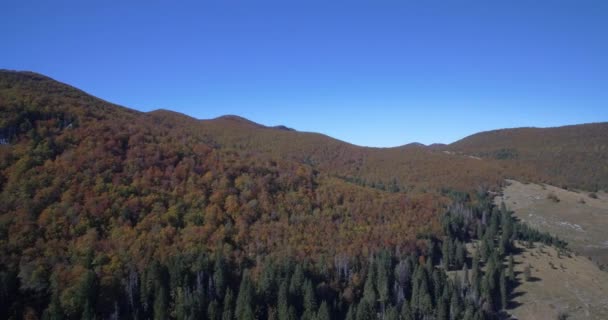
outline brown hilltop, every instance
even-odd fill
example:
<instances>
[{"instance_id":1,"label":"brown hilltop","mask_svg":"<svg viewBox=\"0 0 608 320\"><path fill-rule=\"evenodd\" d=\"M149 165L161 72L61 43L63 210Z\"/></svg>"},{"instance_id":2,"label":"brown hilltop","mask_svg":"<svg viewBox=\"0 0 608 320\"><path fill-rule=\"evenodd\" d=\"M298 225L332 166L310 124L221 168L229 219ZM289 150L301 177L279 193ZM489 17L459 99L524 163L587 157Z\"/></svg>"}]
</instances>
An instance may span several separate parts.
<instances>
[{"instance_id":1,"label":"brown hilltop","mask_svg":"<svg viewBox=\"0 0 608 320\"><path fill-rule=\"evenodd\" d=\"M595 191L599 189L608 189L608 126L608 122L604 122L548 128L526 128L504 129L478 133L465 138L449 145L444 149L456 152L488 159L498 160L499 163L510 165L509 174L516 178L519 174L518 168L525 166L532 168L537 171L542 180L552 184L567 187L580 188Z\"/></svg>"}]
</instances>

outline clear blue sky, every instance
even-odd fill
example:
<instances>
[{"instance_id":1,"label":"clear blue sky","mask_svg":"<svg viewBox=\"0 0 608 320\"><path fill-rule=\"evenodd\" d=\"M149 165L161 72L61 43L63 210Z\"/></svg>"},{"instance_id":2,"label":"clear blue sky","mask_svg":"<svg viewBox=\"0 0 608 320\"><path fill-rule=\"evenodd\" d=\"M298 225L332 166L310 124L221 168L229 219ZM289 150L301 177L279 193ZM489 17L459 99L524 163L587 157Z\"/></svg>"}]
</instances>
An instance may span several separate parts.
<instances>
[{"instance_id":1,"label":"clear blue sky","mask_svg":"<svg viewBox=\"0 0 608 320\"><path fill-rule=\"evenodd\" d=\"M359 145L394 146L416 141L424 143L451 142L478 131L505 127L542 126L608 121L608 1L510 1L328 1L298 0L267 1L144 1L46 1L11 0L0 3L0 68L36 71L73 85L109 101L144 111L161 108L174 110L198 118L210 118L226 114L236 114L266 125L282 124L304 131L320 132Z\"/></svg>"}]
</instances>

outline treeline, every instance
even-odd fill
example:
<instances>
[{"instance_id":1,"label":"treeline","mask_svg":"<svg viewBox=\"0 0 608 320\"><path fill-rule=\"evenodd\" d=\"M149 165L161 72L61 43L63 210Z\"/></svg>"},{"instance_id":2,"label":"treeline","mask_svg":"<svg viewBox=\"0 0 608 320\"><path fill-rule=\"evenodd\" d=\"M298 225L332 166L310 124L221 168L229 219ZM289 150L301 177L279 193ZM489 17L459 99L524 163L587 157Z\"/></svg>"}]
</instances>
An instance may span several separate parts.
<instances>
[{"instance_id":1,"label":"treeline","mask_svg":"<svg viewBox=\"0 0 608 320\"><path fill-rule=\"evenodd\" d=\"M391 179L386 183L380 180L378 181L369 181L364 178L357 176L340 176L339 178L347 182L355 184L360 186L367 187L384 191L395 193L403 191L406 191L407 188L403 187L395 178Z\"/></svg>"},{"instance_id":2,"label":"treeline","mask_svg":"<svg viewBox=\"0 0 608 320\"><path fill-rule=\"evenodd\" d=\"M493 313L481 311L478 299L468 293L459 280L455 281L449 278L443 269L435 266L430 252L401 255L383 251L369 257L350 259L336 256L332 269L319 270L306 263L287 259L276 261L269 260L252 267L232 265L220 255L176 255L167 263L153 262L142 271L132 270L128 276L110 285L101 285L103 281L90 268L82 273L78 285L62 292L58 289L60 279L53 278L48 297L38 297L43 319L215 319L219 320L242 319L396 319L493 319ZM18 309L24 305L15 299L29 299L25 294L21 296L5 296L2 313L3 318L17 318L28 311ZM29 310L31 315L35 315L37 310Z\"/></svg>"},{"instance_id":3,"label":"treeline","mask_svg":"<svg viewBox=\"0 0 608 320\"><path fill-rule=\"evenodd\" d=\"M419 235L423 244L404 254L395 248L383 250L366 256L335 255L331 263L314 263L310 260L298 260L287 257L260 257L256 262L248 259L238 263L223 256L220 252L173 253L165 262L154 260L143 268L132 264L123 277L102 277L95 272L97 261L86 255L73 267L81 271L67 288L58 275L52 275L47 294L21 287L18 275L0 272L0 292L2 296L0 315L4 318L19 318L23 315L40 315L44 319L201 319L341 319L495 319L508 307L509 295L516 283L513 267L514 241L537 241L564 247L564 242L519 223L503 205L498 210L483 193L473 201L459 192L461 197L451 205L443 217L444 239L429 235Z\"/></svg>"},{"instance_id":4,"label":"treeline","mask_svg":"<svg viewBox=\"0 0 608 320\"><path fill-rule=\"evenodd\" d=\"M463 270L455 274L456 282L461 282L466 295L480 306L485 314L491 314L496 315L508 308L509 296L516 284L515 279L513 256L516 251L515 241L527 242L529 246L534 242L540 242L549 245L553 245L562 250L566 249L567 243L545 232L541 232L518 221L506 207L503 202L499 208L492 203L488 193L484 192L478 193L475 201L471 201L468 194L449 192L453 198L457 199L442 218L444 234L441 253L441 264L444 270ZM470 266L467 262L467 245L473 253Z\"/></svg>"}]
</instances>

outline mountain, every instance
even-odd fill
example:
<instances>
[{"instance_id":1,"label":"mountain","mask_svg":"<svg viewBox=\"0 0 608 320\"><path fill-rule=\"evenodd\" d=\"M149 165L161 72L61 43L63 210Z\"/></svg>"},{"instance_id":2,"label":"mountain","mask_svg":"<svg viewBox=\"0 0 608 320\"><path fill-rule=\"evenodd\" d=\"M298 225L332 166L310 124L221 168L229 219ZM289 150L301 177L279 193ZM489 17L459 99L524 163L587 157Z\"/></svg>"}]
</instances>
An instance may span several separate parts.
<instances>
[{"instance_id":1,"label":"mountain","mask_svg":"<svg viewBox=\"0 0 608 320\"><path fill-rule=\"evenodd\" d=\"M235 308L245 318L241 302L258 297L255 316L283 313L304 314L301 289L305 278L314 283L313 295L331 303L331 311L343 318L362 296L376 294L386 303L390 276L400 266L403 278L399 286L409 300L413 283L440 272L432 266L440 262L441 238L448 237L453 252L474 234L482 218L506 221L487 198L487 190L498 191L505 178L533 181L561 181L580 188L604 174L598 161L606 158L604 124L582 126L537 138L531 129L515 129L517 139L486 132L449 145L411 144L394 148L373 148L356 146L321 134L297 131L282 126L268 127L234 115L201 121L170 110L140 112L104 101L76 88L35 73L2 70L0 78L0 318L34 317L85 318L93 314L106 318L134 313L136 318L187 318L184 314L209 315L215 307L232 311L225 289L240 290ZM285 285L293 310L278 307L276 294ZM430 299L418 312L431 312L440 299ZM458 213L459 219L442 220L447 209ZM554 238L534 234L536 238L553 243ZM475 312L483 306L479 301L469 307ZM249 291L249 276L255 284L255 293ZM371 277L370 265L382 275ZM529 229L522 228L517 236L525 237ZM368 286L365 276L379 283ZM206 300L193 300L194 292ZM582 167L580 176L569 174ZM375 297L368 308L375 310ZM579 160L572 168L568 160ZM171 315L162 313L171 306Z\"/></svg>"},{"instance_id":2,"label":"mountain","mask_svg":"<svg viewBox=\"0 0 608 320\"><path fill-rule=\"evenodd\" d=\"M604 122L548 128L528 128L506 129L477 133L449 145L444 149L464 154L475 156L485 159L494 159L504 163L514 163L520 166L524 165L532 167L547 182L567 188L571 187L594 191L601 189L608 189L608 123ZM518 172L511 172L516 177Z\"/></svg>"},{"instance_id":3,"label":"mountain","mask_svg":"<svg viewBox=\"0 0 608 320\"><path fill-rule=\"evenodd\" d=\"M112 104L44 76L27 72L1 71L0 76L0 131L7 144L0 145L0 211L4 213L1 228L3 237L2 254L7 265L32 264L46 255L41 239L71 243L64 250L83 237L91 237L116 250L136 250L124 246L138 241L150 253L132 261L143 266L162 254L156 246L159 241L169 241L172 245L161 250L184 251L195 242L206 243L211 252L221 242L231 243L233 258L238 261L267 252L315 257L339 251L355 254L387 244L405 246L415 242L417 233L440 230L436 216L446 199L435 192L387 192L391 170L377 164L399 161L404 168L428 161L439 161L448 156L438 153L432 154L423 149L377 149L357 147L320 134L277 129L260 125L239 117L227 116L209 120L199 120L166 110L143 113ZM67 251L54 252L56 263L65 262ZM413 179L412 185L424 176L424 172L402 174Z\"/></svg>"}]
</instances>

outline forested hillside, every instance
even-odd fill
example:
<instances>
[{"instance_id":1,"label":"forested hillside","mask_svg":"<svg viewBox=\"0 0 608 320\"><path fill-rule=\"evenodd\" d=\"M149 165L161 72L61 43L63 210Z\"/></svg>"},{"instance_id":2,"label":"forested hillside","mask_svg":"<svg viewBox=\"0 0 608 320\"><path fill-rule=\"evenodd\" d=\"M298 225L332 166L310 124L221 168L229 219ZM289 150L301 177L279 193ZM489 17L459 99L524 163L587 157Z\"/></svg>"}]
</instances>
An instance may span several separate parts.
<instances>
[{"instance_id":1,"label":"forested hillside","mask_svg":"<svg viewBox=\"0 0 608 320\"><path fill-rule=\"evenodd\" d=\"M516 175L525 179L542 179L531 164L515 161L476 158L417 145L386 149L357 147L319 134L298 132L284 127L267 127L234 116L202 121L168 111L144 113L117 106L38 74L0 70L0 318L90 319L94 318L187 319L206 317L214 319L323 319L328 318L373 319L379 316L419 319L429 316L475 319L496 317L501 309L498 260L506 258L507 249L501 249L500 255L483 257L481 263L493 263L495 272L486 281L487 288L463 289L460 283L447 280L445 269L462 268L462 252L455 259L457 244L482 238L488 246L508 246L512 240L531 238L553 243L557 240L525 230L504 236L501 225L510 221L505 208L500 214L487 200L487 191L497 189L505 177ZM457 200L461 205L456 222L442 219ZM440 248L445 241L451 241L446 254Z\"/></svg>"},{"instance_id":2,"label":"forested hillside","mask_svg":"<svg viewBox=\"0 0 608 320\"><path fill-rule=\"evenodd\" d=\"M448 146L444 149L488 159L494 159L500 162L513 165L517 168L523 166L531 166L537 171L544 181L554 185L565 187L584 189L588 191L608 190L608 123L591 123L593 124L576 125L552 128L528 128L506 129L484 132L467 137ZM511 175L517 178L517 171L512 171Z\"/></svg>"}]
</instances>

